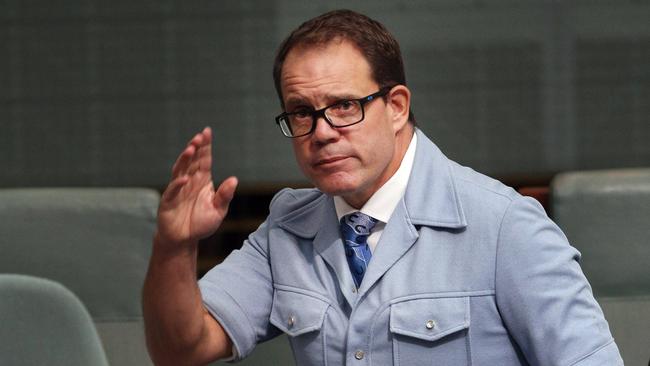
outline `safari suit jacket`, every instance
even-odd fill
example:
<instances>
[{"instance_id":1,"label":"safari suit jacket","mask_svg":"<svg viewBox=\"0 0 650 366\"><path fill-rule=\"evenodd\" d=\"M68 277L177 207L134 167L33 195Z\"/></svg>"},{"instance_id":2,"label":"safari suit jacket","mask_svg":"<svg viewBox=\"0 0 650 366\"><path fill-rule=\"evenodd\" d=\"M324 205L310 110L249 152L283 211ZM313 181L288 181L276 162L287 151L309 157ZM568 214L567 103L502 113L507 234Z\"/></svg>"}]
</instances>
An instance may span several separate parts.
<instances>
[{"instance_id":1,"label":"safari suit jacket","mask_svg":"<svg viewBox=\"0 0 650 366\"><path fill-rule=\"evenodd\" d=\"M239 359L248 355L258 343L282 333L287 333L297 365L449 365L453 366L472 365L500 366L519 365L623 365L605 319L578 264L580 253L568 244L567 239L535 200L521 196L511 188L448 159L419 129L415 160L405 195L395 209L379 241L360 287L356 290L346 259L332 198L315 189L283 190L273 198L268 218L245 242L242 247L205 275L199 282L205 306L221 324L233 341Z\"/></svg>"}]
</instances>

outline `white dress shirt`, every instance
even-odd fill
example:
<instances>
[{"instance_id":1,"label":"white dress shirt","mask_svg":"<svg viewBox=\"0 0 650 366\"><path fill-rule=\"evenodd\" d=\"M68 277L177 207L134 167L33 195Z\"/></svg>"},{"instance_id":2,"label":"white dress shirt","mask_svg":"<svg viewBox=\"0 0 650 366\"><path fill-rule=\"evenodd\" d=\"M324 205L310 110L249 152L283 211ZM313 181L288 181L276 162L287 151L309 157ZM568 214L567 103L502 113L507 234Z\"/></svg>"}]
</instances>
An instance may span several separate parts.
<instances>
[{"instance_id":1,"label":"white dress shirt","mask_svg":"<svg viewBox=\"0 0 650 366\"><path fill-rule=\"evenodd\" d=\"M414 133L408 148L398 169L389 180L376 191L364 205L360 210L358 210L351 206L340 196L334 196L334 202L336 211L339 221L344 216L353 212L359 211L374 218L378 220L367 241L372 252L377 244L389 219L398 203L405 193L414 160L417 141L417 135Z\"/></svg>"}]
</instances>

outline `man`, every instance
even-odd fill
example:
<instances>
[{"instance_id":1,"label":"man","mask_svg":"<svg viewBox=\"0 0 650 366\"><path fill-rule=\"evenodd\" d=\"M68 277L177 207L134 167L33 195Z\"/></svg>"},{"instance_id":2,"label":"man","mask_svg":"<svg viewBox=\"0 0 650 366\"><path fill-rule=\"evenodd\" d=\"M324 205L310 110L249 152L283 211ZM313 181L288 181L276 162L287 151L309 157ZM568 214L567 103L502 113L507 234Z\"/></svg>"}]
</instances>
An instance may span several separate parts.
<instances>
[{"instance_id":1,"label":"man","mask_svg":"<svg viewBox=\"0 0 650 366\"><path fill-rule=\"evenodd\" d=\"M285 136L291 137L298 165L317 189L280 191L271 203L269 217L242 246L196 284L195 272L197 241L215 231L223 219L238 181L228 178L214 191L211 178L211 130L207 128L192 139L173 167L173 178L162 197L152 257L144 291L144 305L148 347L157 365L203 364L219 358L244 358L259 342L287 333L298 365L614 365L623 364L607 324L577 263L580 256L534 200L519 196L514 190L447 159L427 137L415 127L398 44L380 23L350 11L333 11L304 23L285 40L277 54L274 77L284 113L275 118Z\"/></svg>"}]
</instances>

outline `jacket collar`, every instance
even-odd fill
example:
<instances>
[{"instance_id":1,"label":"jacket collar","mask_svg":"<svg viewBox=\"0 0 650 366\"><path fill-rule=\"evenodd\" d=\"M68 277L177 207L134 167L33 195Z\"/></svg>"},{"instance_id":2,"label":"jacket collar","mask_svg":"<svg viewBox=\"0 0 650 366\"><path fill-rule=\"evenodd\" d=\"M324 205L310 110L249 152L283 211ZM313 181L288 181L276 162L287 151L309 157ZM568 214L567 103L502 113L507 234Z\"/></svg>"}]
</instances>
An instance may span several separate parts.
<instances>
[{"instance_id":1,"label":"jacket collar","mask_svg":"<svg viewBox=\"0 0 650 366\"><path fill-rule=\"evenodd\" d=\"M417 128L418 142L414 164L404 198L406 209L411 222L415 225L420 225L444 228L459 229L468 226L460 198L458 194L456 180L453 174L452 163L428 137Z\"/></svg>"}]
</instances>

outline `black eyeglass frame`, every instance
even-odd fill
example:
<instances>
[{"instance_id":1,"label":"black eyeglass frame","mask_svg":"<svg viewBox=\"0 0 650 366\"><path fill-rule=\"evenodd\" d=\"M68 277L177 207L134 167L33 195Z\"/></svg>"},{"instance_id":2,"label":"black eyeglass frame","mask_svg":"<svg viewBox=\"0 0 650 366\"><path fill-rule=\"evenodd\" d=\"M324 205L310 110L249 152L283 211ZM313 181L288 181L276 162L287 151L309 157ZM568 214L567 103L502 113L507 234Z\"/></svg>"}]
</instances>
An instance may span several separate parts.
<instances>
[{"instance_id":1,"label":"black eyeglass frame","mask_svg":"<svg viewBox=\"0 0 650 366\"><path fill-rule=\"evenodd\" d=\"M384 87L378 91L365 97L354 99L348 99L339 101L318 110L308 112L312 119L312 125L308 132L298 135L287 135L281 124L281 119L286 118L292 115L306 113L305 111L295 112L285 112L275 117L276 123L285 137L292 138L302 137L311 134L315 129L318 118L322 116L325 121L333 128L341 128L351 126L362 122L365 118L365 110L364 105L380 97L384 97L393 87ZM328 109L349 101L354 101L359 103L361 108L361 119L355 122L343 125L334 125L324 112ZM287 127L291 129L290 123L287 123Z\"/></svg>"}]
</instances>

